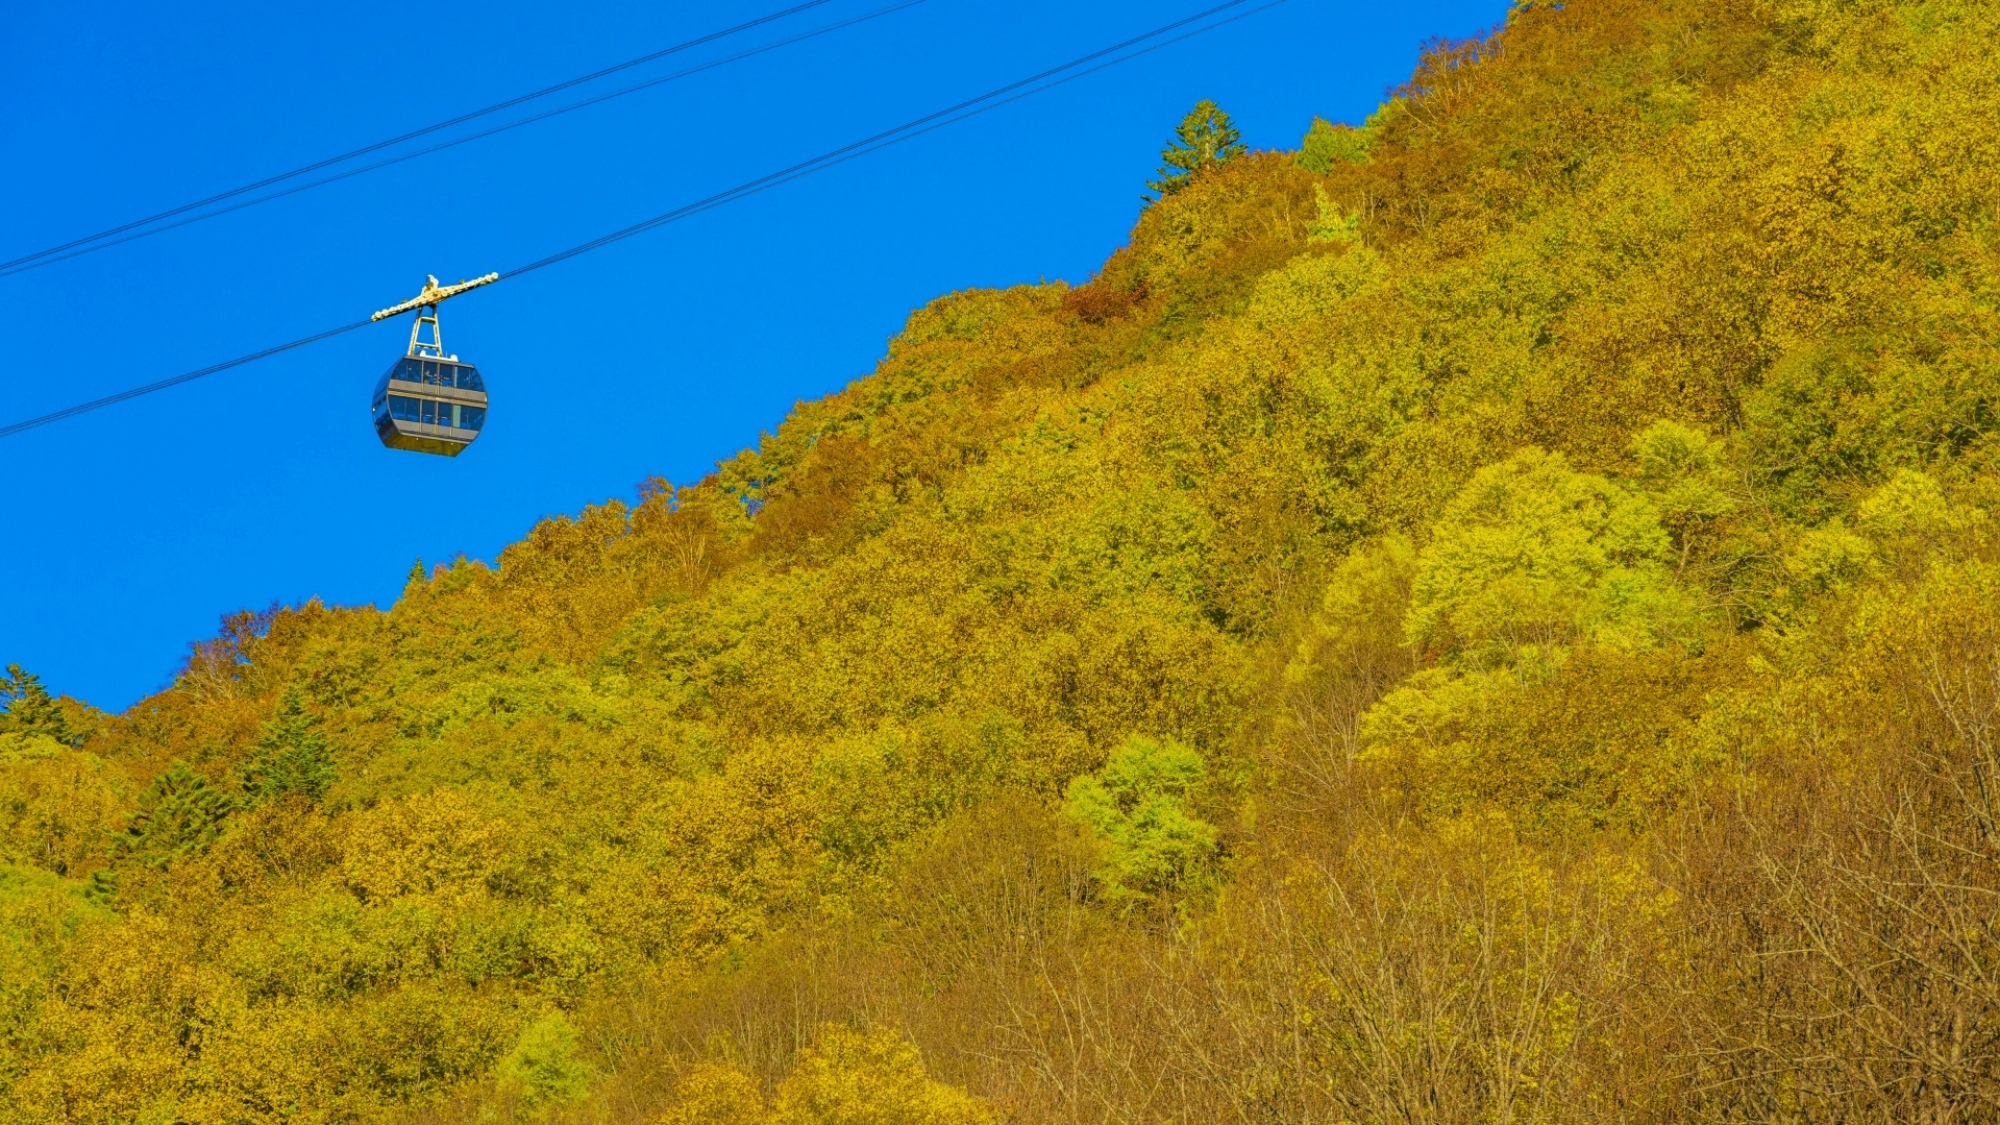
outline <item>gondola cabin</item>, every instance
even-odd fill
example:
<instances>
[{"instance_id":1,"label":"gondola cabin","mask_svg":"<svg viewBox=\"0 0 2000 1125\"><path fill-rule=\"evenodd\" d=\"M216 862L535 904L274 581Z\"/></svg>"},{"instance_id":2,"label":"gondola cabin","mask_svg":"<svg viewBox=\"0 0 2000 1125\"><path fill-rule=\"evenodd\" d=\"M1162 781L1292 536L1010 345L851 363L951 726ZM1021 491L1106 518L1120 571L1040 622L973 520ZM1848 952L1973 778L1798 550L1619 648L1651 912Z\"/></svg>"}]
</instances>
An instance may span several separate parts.
<instances>
[{"instance_id":1,"label":"gondola cabin","mask_svg":"<svg viewBox=\"0 0 2000 1125\"><path fill-rule=\"evenodd\" d=\"M484 379L475 367L443 352L436 306L447 298L498 279L497 273L477 279L441 288L433 275L417 297L373 315L376 321L414 309L418 314L412 328L408 352L393 364L375 387L371 408L375 429L384 446L394 449L455 457L477 439L486 421L488 401ZM430 329L429 340L422 334L426 324Z\"/></svg>"},{"instance_id":2,"label":"gondola cabin","mask_svg":"<svg viewBox=\"0 0 2000 1125\"><path fill-rule=\"evenodd\" d=\"M397 361L376 385L371 409L376 431L384 445L394 449L454 456L476 440L485 422L488 401L483 378L474 366L459 361L456 356L437 358L407 356Z\"/></svg>"}]
</instances>

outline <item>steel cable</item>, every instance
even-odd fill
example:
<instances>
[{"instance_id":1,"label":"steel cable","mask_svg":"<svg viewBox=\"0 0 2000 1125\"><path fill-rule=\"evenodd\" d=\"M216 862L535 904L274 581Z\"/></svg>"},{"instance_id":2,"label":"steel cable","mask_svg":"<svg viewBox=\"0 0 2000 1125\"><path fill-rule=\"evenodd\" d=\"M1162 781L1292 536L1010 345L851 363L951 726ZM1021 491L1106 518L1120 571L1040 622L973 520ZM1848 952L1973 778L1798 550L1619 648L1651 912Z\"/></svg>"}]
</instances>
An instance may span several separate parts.
<instances>
[{"instance_id":1,"label":"steel cable","mask_svg":"<svg viewBox=\"0 0 2000 1125\"><path fill-rule=\"evenodd\" d=\"M0 279L299 193L425 156L710 70L897 12L926 0L899 0L899 2L728 56L531 115L527 117L257 197L126 234L19 265L0 264Z\"/></svg>"},{"instance_id":2,"label":"steel cable","mask_svg":"<svg viewBox=\"0 0 2000 1125\"><path fill-rule=\"evenodd\" d=\"M196 210L486 116L620 72L744 32L832 2L828 0L809 0L791 7L470 112L233 189L1 263L0 270L16 271L15 267Z\"/></svg>"},{"instance_id":3,"label":"steel cable","mask_svg":"<svg viewBox=\"0 0 2000 1125\"><path fill-rule=\"evenodd\" d=\"M75 250L19 266L8 267L0 263L0 278L5 278L61 262L115 246L171 230L197 222L246 208L288 196L296 196L296 194L352 178L409 160L415 160L420 156L425 156L464 144L513 130L522 126L564 114L603 102L652 88L690 76L690 74L701 74L706 70L712 70L761 54L813 38L872 20L922 4L923 0L901 0L895 4L853 16L804 32L752 48L702 64L653 78L627 86L621 86L616 90L610 90L589 98L533 114L517 120L461 136L455 136L451 140L409 152L403 152L384 160L377 160L372 164L363 164L358 168L349 168L344 172L334 172L334 174L292 186L262 196L210 210L158 226L149 226L143 230L135 230L124 236L80 247Z\"/></svg>"}]
</instances>

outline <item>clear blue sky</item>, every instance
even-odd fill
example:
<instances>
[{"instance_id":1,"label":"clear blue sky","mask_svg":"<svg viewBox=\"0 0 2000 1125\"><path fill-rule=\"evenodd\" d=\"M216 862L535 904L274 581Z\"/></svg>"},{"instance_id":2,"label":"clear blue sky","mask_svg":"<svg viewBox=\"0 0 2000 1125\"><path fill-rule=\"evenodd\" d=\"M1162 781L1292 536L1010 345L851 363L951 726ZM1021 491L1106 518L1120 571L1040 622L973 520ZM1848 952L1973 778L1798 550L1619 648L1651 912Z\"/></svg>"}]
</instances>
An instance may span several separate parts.
<instances>
[{"instance_id":1,"label":"clear blue sky","mask_svg":"<svg viewBox=\"0 0 2000 1125\"><path fill-rule=\"evenodd\" d=\"M446 344L485 371L495 404L482 440L458 460L389 452L376 442L366 408L375 381L406 345L407 325L388 324L0 442L0 659L40 673L52 688L119 710L169 683L191 642L212 636L222 613L277 602L390 603L415 559L490 558L543 517L622 497L649 475L690 482L776 424L795 401L824 395L867 373L911 309L953 288L1088 277L1125 237L1168 131L1199 97L1219 100L1255 148L1294 148L1313 114L1357 122L1409 71L1426 37L1472 35L1502 19L1506 0L1293 0L1276 10L897 148L444 306ZM1205 1L932 0L879 21L482 142L0 282L0 425L354 320L412 294L428 272L450 281L530 260L1209 6ZM445 0L425 5L11 0L0 12L0 261L775 10L783 0L667 5ZM878 7L884 0L840 0L779 26L799 28ZM776 28L708 49L711 55L783 33Z\"/></svg>"}]
</instances>

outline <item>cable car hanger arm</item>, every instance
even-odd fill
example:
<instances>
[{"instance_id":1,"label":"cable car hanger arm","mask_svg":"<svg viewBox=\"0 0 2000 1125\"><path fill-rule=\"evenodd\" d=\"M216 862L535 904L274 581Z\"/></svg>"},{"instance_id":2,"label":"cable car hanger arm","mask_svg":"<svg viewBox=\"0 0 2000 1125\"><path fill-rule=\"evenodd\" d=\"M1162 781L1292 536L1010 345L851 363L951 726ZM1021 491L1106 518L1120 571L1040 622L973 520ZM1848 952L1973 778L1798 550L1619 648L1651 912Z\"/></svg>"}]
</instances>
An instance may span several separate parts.
<instances>
[{"instance_id":1,"label":"cable car hanger arm","mask_svg":"<svg viewBox=\"0 0 2000 1125\"><path fill-rule=\"evenodd\" d=\"M497 271L481 277L447 286L439 286L435 276L429 276L424 289L415 297L389 308L378 311L370 317L371 323L427 306L433 306L448 298L499 280L500 275Z\"/></svg>"}]
</instances>

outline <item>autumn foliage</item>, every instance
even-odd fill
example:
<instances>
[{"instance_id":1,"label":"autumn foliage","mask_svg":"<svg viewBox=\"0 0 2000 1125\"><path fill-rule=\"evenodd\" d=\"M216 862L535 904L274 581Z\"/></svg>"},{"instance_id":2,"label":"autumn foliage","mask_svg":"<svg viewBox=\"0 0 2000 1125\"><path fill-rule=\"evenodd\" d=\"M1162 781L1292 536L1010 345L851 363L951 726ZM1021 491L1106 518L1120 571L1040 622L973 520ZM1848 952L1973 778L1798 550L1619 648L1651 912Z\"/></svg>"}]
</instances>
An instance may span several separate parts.
<instances>
[{"instance_id":1,"label":"autumn foliage","mask_svg":"<svg viewBox=\"0 0 2000 1125\"><path fill-rule=\"evenodd\" d=\"M1520 4L1491 37L1433 47L1409 83L1359 128L1314 122L1299 153L1230 154L1153 203L1096 279L949 295L914 313L873 374L810 404L711 476L546 521L495 560L419 568L391 609L300 606L231 618L166 692L104 717L11 671L0 733L0 1122L589 1122L691 1125L1049 1122L1967 1122L2000 1120L2000 379L2000 9L1967 0L1573 0Z\"/></svg>"}]
</instances>

